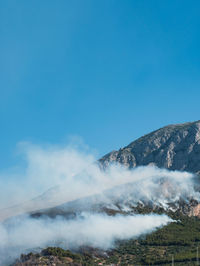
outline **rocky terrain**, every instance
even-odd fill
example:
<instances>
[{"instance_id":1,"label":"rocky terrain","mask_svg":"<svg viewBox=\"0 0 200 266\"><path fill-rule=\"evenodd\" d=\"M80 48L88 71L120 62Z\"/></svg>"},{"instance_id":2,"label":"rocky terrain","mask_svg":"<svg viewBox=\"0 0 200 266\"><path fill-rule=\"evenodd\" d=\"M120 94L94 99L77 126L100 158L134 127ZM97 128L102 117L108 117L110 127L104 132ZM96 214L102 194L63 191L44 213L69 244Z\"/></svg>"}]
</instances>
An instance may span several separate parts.
<instances>
[{"instance_id":1,"label":"rocky terrain","mask_svg":"<svg viewBox=\"0 0 200 266\"><path fill-rule=\"evenodd\" d=\"M114 162L120 163L130 168L138 166L147 165L155 165L160 168L166 168L172 170L188 171L193 173L200 174L200 120L195 122L187 123L167 126L150 133L134 141L127 146L117 151L113 151L106 155L100 159L100 163L105 167Z\"/></svg>"}]
</instances>

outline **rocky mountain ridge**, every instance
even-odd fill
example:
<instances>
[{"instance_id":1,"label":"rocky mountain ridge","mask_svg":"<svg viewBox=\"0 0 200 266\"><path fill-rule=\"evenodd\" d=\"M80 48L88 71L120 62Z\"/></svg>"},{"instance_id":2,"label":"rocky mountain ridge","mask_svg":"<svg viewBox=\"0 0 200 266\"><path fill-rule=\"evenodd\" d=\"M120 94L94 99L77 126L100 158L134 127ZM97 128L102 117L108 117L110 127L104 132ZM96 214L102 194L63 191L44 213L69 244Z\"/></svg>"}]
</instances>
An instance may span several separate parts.
<instances>
[{"instance_id":1,"label":"rocky mountain ridge","mask_svg":"<svg viewBox=\"0 0 200 266\"><path fill-rule=\"evenodd\" d=\"M116 151L112 151L100 159L100 163L105 167L111 163L116 162L124 165L130 168L138 166L147 165L155 165L160 168L166 168L170 170L188 171L196 174L200 174L200 120L193 122L173 125L169 125L148 134L132 142L127 146Z\"/></svg>"}]
</instances>

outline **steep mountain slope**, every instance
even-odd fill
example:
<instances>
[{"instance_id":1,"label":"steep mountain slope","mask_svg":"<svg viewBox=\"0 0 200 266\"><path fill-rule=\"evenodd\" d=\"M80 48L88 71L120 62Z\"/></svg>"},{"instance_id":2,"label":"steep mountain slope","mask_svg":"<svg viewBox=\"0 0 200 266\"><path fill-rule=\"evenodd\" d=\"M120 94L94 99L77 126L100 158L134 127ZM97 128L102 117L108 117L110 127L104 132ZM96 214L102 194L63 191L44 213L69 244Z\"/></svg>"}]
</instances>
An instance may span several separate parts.
<instances>
[{"instance_id":1,"label":"steep mountain slope","mask_svg":"<svg viewBox=\"0 0 200 266\"><path fill-rule=\"evenodd\" d=\"M142 167L126 171L130 174L136 172L127 183L120 184L96 193L92 193L87 196L81 196L74 200L64 202L54 207L55 201L53 196L52 199L53 204L51 208L40 209L29 212L29 217L32 221L46 219L52 222L56 219L62 219L70 221L74 221L79 217L83 218L82 214L87 213L97 214L100 213L107 216L130 215L146 214L149 213L166 214L176 221L159 230L154 233L150 234L144 239L143 237L136 240L132 239L127 241L116 241L116 246L103 257L91 251L89 257L77 257L70 253L58 255L53 248L50 254L44 253L23 255L15 265L31 265L29 264L45 265L40 263L45 261L46 265L91 265L121 265L168 265L171 261L171 255L175 253L174 260L179 265L195 265L196 259L196 247L200 242L199 228L200 220L200 181L199 176L195 175L188 176L188 173L180 173L172 172L151 167ZM116 162L131 168L138 166L155 165L160 168L165 168L172 170L188 171L196 174L200 174L200 121L196 122L167 126L144 136L118 151L114 151L104 156L100 161L103 166L103 170L100 166L100 171L104 173L109 172L109 165ZM51 193L56 196L59 191L57 187L54 191L50 190L38 199L46 199L51 198ZM151 177L148 172L156 170ZM124 172L122 170L120 178L124 178ZM116 166L117 171L125 168ZM85 264L81 264L83 260ZM141 176L141 171L144 171Z\"/></svg>"},{"instance_id":2,"label":"steep mountain slope","mask_svg":"<svg viewBox=\"0 0 200 266\"><path fill-rule=\"evenodd\" d=\"M105 168L113 162L117 162L130 168L143 165L155 165L161 168L165 168L172 170L188 171L196 174L200 174L200 121L195 122L175 125L170 125L146 135L131 143L126 147L108 154L99 160ZM102 212L103 210L107 212L124 212L125 209L133 211L137 211L138 205L149 206L151 210L159 207L181 211L181 213L193 216L200 216L200 209L199 200L191 195L187 197L183 196L183 190L178 197L178 190L182 188L177 184L173 182L176 180L161 177L152 183L154 188L157 187L157 192L153 191L146 192L148 197L144 195L139 198L137 197L141 193L135 188L147 186L146 181L143 183L130 183L105 191L101 194L83 198L73 201L64 203L59 206L45 210L43 209L37 212L33 212L37 216L45 213L51 216L55 216L59 214L69 216L74 215L74 213L84 211L93 211ZM198 177L195 182L196 191L200 191Z\"/></svg>"},{"instance_id":3,"label":"steep mountain slope","mask_svg":"<svg viewBox=\"0 0 200 266\"><path fill-rule=\"evenodd\" d=\"M183 188L180 184L180 192L177 184L167 178L160 178L162 179L157 179L149 185L152 190L152 193L146 189L144 195L135 187L145 186L145 181L141 183L129 183L115 187L109 190L104 191L100 194L95 194L95 195L82 198L62 204L52 208L42 209L32 212L31 216L35 218L40 217L44 215L53 218L60 216L64 217L68 219L73 219L77 217L82 213L104 213L109 215L124 214L124 215L131 214L149 213L153 212L158 213L168 213L179 214L190 217L195 216L200 217L199 193L193 194L188 194L183 192ZM148 196L144 196L146 192Z\"/></svg>"},{"instance_id":4,"label":"steep mountain slope","mask_svg":"<svg viewBox=\"0 0 200 266\"><path fill-rule=\"evenodd\" d=\"M105 167L112 162L117 162L122 164L130 168L143 165L149 165L153 164L161 168L166 168L172 170L188 171L193 173L200 174L200 120L195 122L187 123L167 126L155 131L140 138L134 141L127 146L117 151L113 151L101 158L100 161Z\"/></svg>"},{"instance_id":5,"label":"steep mountain slope","mask_svg":"<svg viewBox=\"0 0 200 266\"><path fill-rule=\"evenodd\" d=\"M172 170L188 171L193 173L200 174L200 121L175 125L170 125L157 130L138 139L139 140L134 141L127 146L117 151L111 152L99 160L105 168L113 162L117 162L130 168L143 165L155 165L161 168L166 168ZM56 186L37 198L19 205L1 211L0 216L0 220L3 220L12 216L27 212L31 212L51 207L54 207L66 202L66 191Z\"/></svg>"}]
</instances>

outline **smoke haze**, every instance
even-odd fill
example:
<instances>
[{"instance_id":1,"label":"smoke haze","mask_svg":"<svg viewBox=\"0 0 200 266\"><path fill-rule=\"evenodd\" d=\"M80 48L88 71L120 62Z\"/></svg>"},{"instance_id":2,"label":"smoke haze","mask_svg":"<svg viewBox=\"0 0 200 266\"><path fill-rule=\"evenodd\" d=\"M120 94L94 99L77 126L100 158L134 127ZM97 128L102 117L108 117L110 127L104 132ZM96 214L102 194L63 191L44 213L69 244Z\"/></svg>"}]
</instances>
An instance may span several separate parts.
<instances>
[{"instance_id":1,"label":"smoke haze","mask_svg":"<svg viewBox=\"0 0 200 266\"><path fill-rule=\"evenodd\" d=\"M10 221L8 225L0 225L0 262L3 263L9 258L14 258L19 257L20 253L31 251L39 247L58 246L69 249L77 250L80 246L89 246L106 250L114 247L115 240L123 240L137 237L142 234L146 234L170 222L172 220L163 214L162 216L153 214L147 215L126 216L118 215L113 217L105 215L84 213L74 220L66 220L60 217L52 220L48 218L33 219L29 217L23 217Z\"/></svg>"},{"instance_id":2,"label":"smoke haze","mask_svg":"<svg viewBox=\"0 0 200 266\"><path fill-rule=\"evenodd\" d=\"M99 166L96 162L96 157L85 151L81 151L70 146L64 148L54 147L41 147L32 145L27 143L22 145L23 149L23 157L26 162L24 167L19 169L12 174L10 170L1 174L0 179L2 191L0 198L1 209L0 214L1 221L0 228L0 257L4 260L10 257L17 257L21 253L38 247L43 248L51 245L59 245L70 249L74 249L84 245L89 245L93 247L108 249L113 247L116 239L128 239L152 232L158 227L165 225L172 220L164 215L139 215L133 214L124 216L118 215L111 217L105 214L99 214L92 212L88 213L84 212L78 214L76 218L69 220L59 217L52 219L45 217L41 217L37 219L32 218L28 215L14 216L25 213L46 208L54 207L60 204L65 204L81 199L83 204L91 204L91 199L96 195L100 195L94 199L110 206L118 200L124 209L128 208L132 204L136 204L139 202L151 202L165 207L170 202L175 202L181 199L189 200L190 198L199 199L199 193L195 188L196 185L194 176L186 172L169 171L152 167L141 167L130 170L118 165L112 165L104 171ZM89 197L89 203L83 199ZM6 221L8 217L13 217Z\"/></svg>"}]
</instances>

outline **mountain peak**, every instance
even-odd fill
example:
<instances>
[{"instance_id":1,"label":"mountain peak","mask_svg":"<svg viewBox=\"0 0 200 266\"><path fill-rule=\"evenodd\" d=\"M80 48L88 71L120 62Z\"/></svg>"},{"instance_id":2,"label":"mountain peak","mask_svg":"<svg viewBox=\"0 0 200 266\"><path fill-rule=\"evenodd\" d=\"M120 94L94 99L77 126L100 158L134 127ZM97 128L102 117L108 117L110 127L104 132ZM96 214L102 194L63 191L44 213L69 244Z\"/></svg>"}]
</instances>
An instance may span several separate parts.
<instances>
[{"instance_id":1,"label":"mountain peak","mask_svg":"<svg viewBox=\"0 0 200 266\"><path fill-rule=\"evenodd\" d=\"M198 174L200 173L200 120L197 121L180 124L169 125L147 134L132 142L127 146L118 150L119 151L114 151L104 156L100 161L104 166L106 166L113 162L120 163L130 168L138 166L147 165L155 165L161 168L166 168L172 170L187 171L192 172Z\"/></svg>"}]
</instances>

